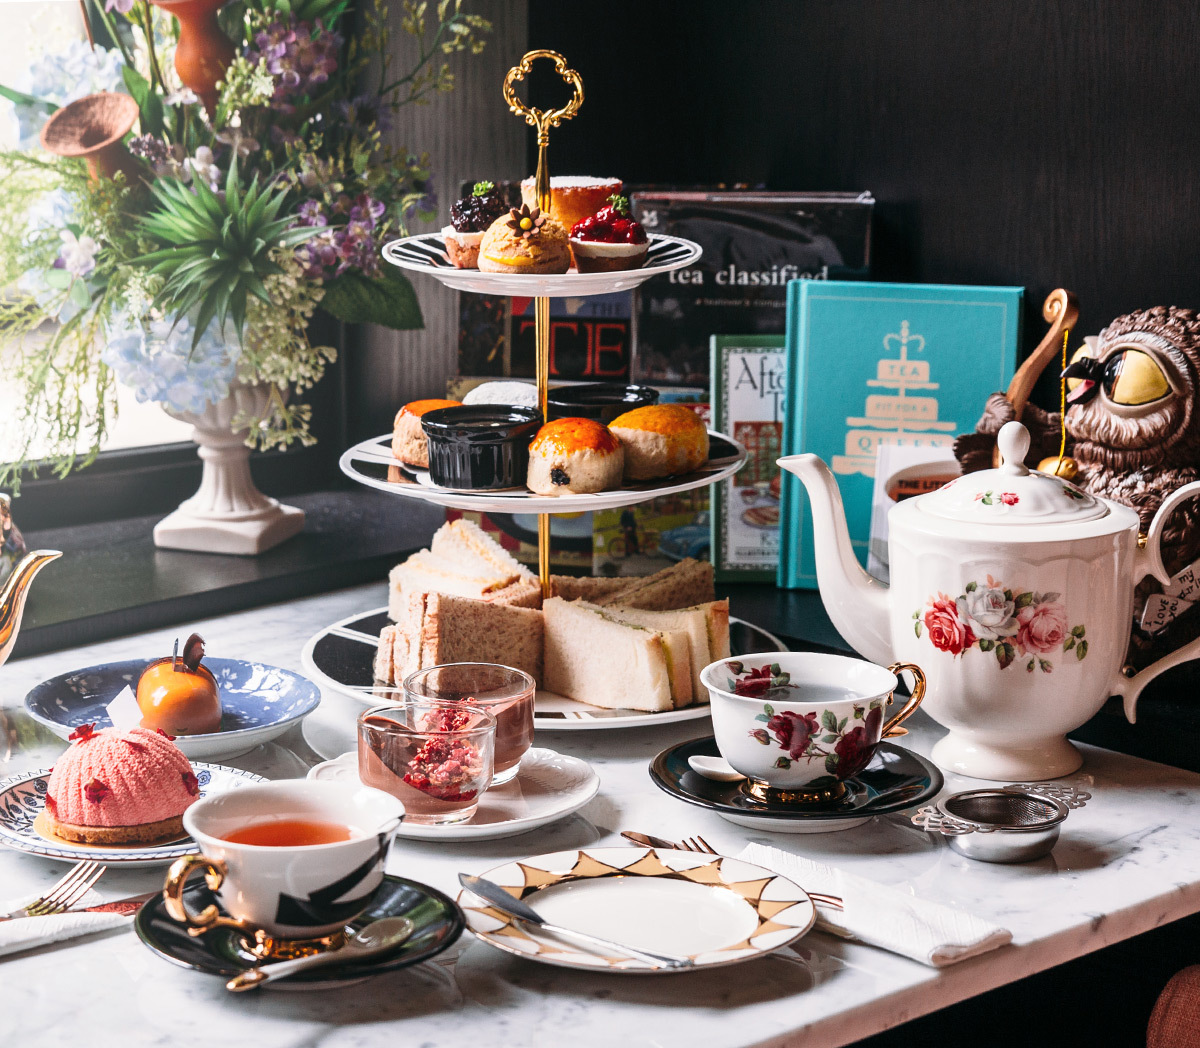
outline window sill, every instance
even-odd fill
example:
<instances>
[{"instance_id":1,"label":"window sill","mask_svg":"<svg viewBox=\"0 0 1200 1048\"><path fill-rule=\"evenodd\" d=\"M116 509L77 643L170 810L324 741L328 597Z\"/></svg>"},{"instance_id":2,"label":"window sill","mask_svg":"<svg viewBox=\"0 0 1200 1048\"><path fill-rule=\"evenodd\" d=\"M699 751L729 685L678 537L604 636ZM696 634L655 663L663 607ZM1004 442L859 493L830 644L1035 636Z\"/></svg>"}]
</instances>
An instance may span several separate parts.
<instances>
[{"instance_id":1,"label":"window sill","mask_svg":"<svg viewBox=\"0 0 1200 1048\"><path fill-rule=\"evenodd\" d=\"M151 531L163 514L66 527L25 531L27 547L62 549L63 558L45 568L32 585L14 657L27 656L95 642L143 630L297 598L357 584L380 581L401 556L422 547L444 519L443 508L421 504L398 506L395 500L371 491L326 491L287 497L287 502L306 511L304 532L259 557L238 557L157 549Z\"/></svg>"}]
</instances>

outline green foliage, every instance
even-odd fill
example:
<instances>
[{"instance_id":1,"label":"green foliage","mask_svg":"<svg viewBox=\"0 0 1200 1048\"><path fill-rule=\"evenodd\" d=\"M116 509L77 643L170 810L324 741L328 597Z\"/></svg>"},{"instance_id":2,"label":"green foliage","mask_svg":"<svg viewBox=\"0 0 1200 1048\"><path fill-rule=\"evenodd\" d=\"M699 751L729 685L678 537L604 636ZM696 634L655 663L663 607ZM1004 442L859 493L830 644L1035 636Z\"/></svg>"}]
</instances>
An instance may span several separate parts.
<instances>
[{"instance_id":1,"label":"green foliage","mask_svg":"<svg viewBox=\"0 0 1200 1048\"><path fill-rule=\"evenodd\" d=\"M153 304L171 316L195 316L193 346L215 316L222 329L232 318L234 332L240 337L244 329L247 301L250 295L271 302L262 278L280 270L270 257L271 248L295 246L319 232L315 227L290 228L291 215L278 216L288 196L287 188L262 188L256 174L247 188L241 187L236 160L229 168L223 200L198 178L191 189L176 178L157 179L150 191L158 208L138 221L138 229L163 246L132 260L163 281Z\"/></svg>"},{"instance_id":2,"label":"green foliage","mask_svg":"<svg viewBox=\"0 0 1200 1048\"><path fill-rule=\"evenodd\" d=\"M378 277L372 278L351 270L327 282L321 305L324 310L340 320L355 323L376 323L395 329L418 329L424 325L419 304L411 284L394 268L385 268Z\"/></svg>"}]
</instances>

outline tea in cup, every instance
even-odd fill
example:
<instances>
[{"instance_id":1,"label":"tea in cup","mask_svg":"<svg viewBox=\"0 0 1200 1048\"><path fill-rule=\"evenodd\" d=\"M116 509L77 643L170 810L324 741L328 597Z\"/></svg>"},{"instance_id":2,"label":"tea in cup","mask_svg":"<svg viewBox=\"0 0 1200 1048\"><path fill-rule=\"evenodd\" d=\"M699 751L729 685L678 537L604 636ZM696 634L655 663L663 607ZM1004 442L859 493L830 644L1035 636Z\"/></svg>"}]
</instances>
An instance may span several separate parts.
<instances>
[{"instance_id":1,"label":"tea in cup","mask_svg":"<svg viewBox=\"0 0 1200 1048\"><path fill-rule=\"evenodd\" d=\"M886 669L859 659L826 654L776 652L741 656L710 663L700 675L709 692L716 744L725 760L748 779L747 791L765 800L765 790L784 791L786 800L813 801L836 798L844 791L844 782L866 768L883 738L904 733L898 726L918 708L926 690L923 671L911 664L896 664ZM885 721L884 716L898 682L896 673L906 669L914 675L914 693L900 711Z\"/></svg>"},{"instance_id":2,"label":"tea in cup","mask_svg":"<svg viewBox=\"0 0 1200 1048\"><path fill-rule=\"evenodd\" d=\"M392 837L404 816L403 803L383 792L366 786L332 782L286 780L259 784L199 799L183 815L184 828L197 842L201 853L177 859L168 873L164 891L166 911L195 935L221 925L286 939L320 938L337 932L367 908L383 877L384 860ZM213 904L196 914L185 907L182 893L190 874L201 869L225 916Z\"/></svg>"}]
</instances>

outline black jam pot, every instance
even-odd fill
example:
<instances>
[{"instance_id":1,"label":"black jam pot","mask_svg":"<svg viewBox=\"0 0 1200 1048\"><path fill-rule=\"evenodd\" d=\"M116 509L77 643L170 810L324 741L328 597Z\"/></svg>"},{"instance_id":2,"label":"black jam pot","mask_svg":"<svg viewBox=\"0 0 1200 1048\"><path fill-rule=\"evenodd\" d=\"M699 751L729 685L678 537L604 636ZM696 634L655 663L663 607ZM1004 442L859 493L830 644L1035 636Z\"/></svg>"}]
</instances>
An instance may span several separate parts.
<instances>
[{"instance_id":1,"label":"black jam pot","mask_svg":"<svg viewBox=\"0 0 1200 1048\"><path fill-rule=\"evenodd\" d=\"M659 397L659 391L649 386L601 383L564 386L550 389L548 393L548 413L550 419L573 417L582 417L608 424L620 415L632 409L655 404Z\"/></svg>"},{"instance_id":2,"label":"black jam pot","mask_svg":"<svg viewBox=\"0 0 1200 1048\"><path fill-rule=\"evenodd\" d=\"M492 490L525 486L529 459L528 446L542 423L542 414L534 409L494 405L472 405L443 408L427 412L421 420L428 445L431 480L441 487L471 490Z\"/></svg>"}]
</instances>

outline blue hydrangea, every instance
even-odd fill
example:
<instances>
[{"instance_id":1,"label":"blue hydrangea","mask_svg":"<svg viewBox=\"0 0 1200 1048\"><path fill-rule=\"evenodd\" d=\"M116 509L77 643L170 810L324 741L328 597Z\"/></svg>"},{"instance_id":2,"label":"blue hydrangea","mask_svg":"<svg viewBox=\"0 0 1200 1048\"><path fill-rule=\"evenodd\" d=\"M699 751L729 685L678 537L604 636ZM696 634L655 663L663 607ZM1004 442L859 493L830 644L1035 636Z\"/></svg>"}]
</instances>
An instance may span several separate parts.
<instances>
[{"instance_id":1,"label":"blue hydrangea","mask_svg":"<svg viewBox=\"0 0 1200 1048\"><path fill-rule=\"evenodd\" d=\"M97 45L94 52L85 40L72 40L56 51L45 53L31 64L27 84L23 89L28 95L61 106L90 94L105 91L126 92L122 75L123 60L118 49L109 50ZM19 126L19 149L28 150L37 146L39 133L48 116L43 108L17 104L14 108Z\"/></svg>"},{"instance_id":2,"label":"blue hydrangea","mask_svg":"<svg viewBox=\"0 0 1200 1048\"><path fill-rule=\"evenodd\" d=\"M203 412L208 404L217 402L226 397L236 374L241 348L236 340L224 338L215 319L205 330L194 349L192 345L193 329L188 319L183 318L173 328L170 320L138 319L123 315L116 323L101 356L122 384L133 389L139 402L155 402L174 412Z\"/></svg>"}]
</instances>

